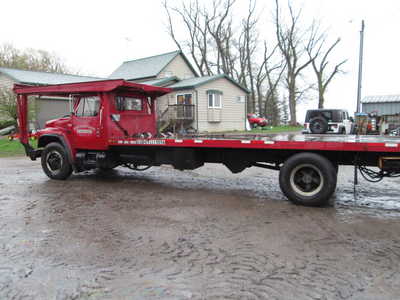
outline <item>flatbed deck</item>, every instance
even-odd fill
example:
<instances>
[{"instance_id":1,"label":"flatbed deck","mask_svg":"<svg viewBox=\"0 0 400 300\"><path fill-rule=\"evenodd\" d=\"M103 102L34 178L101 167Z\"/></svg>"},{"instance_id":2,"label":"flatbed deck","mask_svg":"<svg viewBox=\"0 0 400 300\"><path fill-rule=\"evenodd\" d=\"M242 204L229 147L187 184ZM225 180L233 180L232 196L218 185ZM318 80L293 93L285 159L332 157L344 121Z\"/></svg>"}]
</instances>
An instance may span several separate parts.
<instances>
[{"instance_id":1,"label":"flatbed deck","mask_svg":"<svg viewBox=\"0 0 400 300\"><path fill-rule=\"evenodd\" d=\"M18 114L20 129L20 141L24 145L27 155L33 160L40 157L43 170L49 178L60 180L67 179L72 173L98 168L107 171L121 165L136 171L143 171L152 166L171 165L178 170L192 170L200 167L207 163L219 163L224 165L234 174L251 167L279 170L279 184L286 197L297 204L316 206L327 205L336 188L339 165L354 165L367 180L376 182L386 177L400 177L400 138L396 137L359 136L351 135L305 135L296 133L264 134L235 134L237 133L157 136L156 98L169 93L170 89L156 87L127 82L123 80L106 80L94 82L35 87L15 85L14 90L17 94ZM70 116L50 121L46 124L46 128L38 132L38 148L34 149L28 142L28 95L69 97L71 106ZM90 101L95 101L97 109L87 115L81 113L80 107L84 107ZM140 103L141 109L131 110L132 103ZM378 171L366 167L379 167Z\"/></svg>"},{"instance_id":2,"label":"flatbed deck","mask_svg":"<svg viewBox=\"0 0 400 300\"><path fill-rule=\"evenodd\" d=\"M109 140L110 146L152 146L204 148L224 148L257 149L308 150L327 151L341 151L364 152L400 152L400 137L378 136L334 135L314 135L292 134L271 134L267 135L237 134L203 134L201 135L185 135L163 138L122 138Z\"/></svg>"}]
</instances>

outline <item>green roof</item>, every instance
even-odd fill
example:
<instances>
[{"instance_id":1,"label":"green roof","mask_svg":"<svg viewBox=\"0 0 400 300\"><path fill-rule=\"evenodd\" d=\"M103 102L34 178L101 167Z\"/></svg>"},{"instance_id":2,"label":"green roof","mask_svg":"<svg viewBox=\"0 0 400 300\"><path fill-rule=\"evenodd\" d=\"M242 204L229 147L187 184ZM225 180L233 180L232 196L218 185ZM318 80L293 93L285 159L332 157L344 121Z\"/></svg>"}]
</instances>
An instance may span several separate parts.
<instances>
[{"instance_id":1,"label":"green roof","mask_svg":"<svg viewBox=\"0 0 400 300\"><path fill-rule=\"evenodd\" d=\"M159 78L152 80L140 82L140 83L149 85L158 86L164 86L173 81L175 82L179 81L178 77L174 76L170 77L162 78Z\"/></svg>"},{"instance_id":2,"label":"green roof","mask_svg":"<svg viewBox=\"0 0 400 300\"><path fill-rule=\"evenodd\" d=\"M104 80L103 78L95 77L83 76L66 74L46 72L33 71L16 69L0 67L0 73L4 74L19 83L40 85L55 84L73 83L93 81Z\"/></svg>"},{"instance_id":3,"label":"green roof","mask_svg":"<svg viewBox=\"0 0 400 300\"><path fill-rule=\"evenodd\" d=\"M196 71L193 68L185 56L181 51L174 51L172 52L166 53L154 56L128 61L123 62L109 77L111 79L116 79L135 80L147 78L156 77L176 56L181 55L193 73L197 75Z\"/></svg>"},{"instance_id":4,"label":"green roof","mask_svg":"<svg viewBox=\"0 0 400 300\"><path fill-rule=\"evenodd\" d=\"M170 88L175 89L173 90L186 89L193 89L205 84L213 81L219 79L224 78L231 82L233 84L247 93L251 92L246 88L242 86L234 80L228 76L224 74L218 74L220 75L209 76L197 77L183 80L176 83L168 86Z\"/></svg>"}]
</instances>

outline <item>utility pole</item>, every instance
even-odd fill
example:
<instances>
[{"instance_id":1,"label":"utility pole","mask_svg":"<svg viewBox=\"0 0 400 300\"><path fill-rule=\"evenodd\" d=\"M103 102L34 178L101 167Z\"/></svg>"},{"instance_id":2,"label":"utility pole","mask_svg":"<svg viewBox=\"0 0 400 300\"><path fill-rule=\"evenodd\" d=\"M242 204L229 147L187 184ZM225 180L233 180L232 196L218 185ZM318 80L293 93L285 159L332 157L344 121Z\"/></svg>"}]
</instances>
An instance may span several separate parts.
<instances>
[{"instance_id":1,"label":"utility pole","mask_svg":"<svg viewBox=\"0 0 400 300\"><path fill-rule=\"evenodd\" d=\"M364 34L365 24L363 19L361 25L360 37L360 41L359 58L359 62L358 81L357 100L357 107L356 112L359 113L361 112L361 103L360 105L361 99L362 79L362 75L363 55L363 50L364 38Z\"/></svg>"},{"instance_id":2,"label":"utility pole","mask_svg":"<svg viewBox=\"0 0 400 300\"><path fill-rule=\"evenodd\" d=\"M356 114L360 113L361 111L361 98L362 80L362 76L363 54L364 34L365 24L363 19L361 24L360 39L359 60L358 82L357 97L357 101ZM358 183L358 165L357 158L356 156L354 163L354 193L355 191L355 187ZM357 128L356 132L357 138L359 133L360 128Z\"/></svg>"}]
</instances>

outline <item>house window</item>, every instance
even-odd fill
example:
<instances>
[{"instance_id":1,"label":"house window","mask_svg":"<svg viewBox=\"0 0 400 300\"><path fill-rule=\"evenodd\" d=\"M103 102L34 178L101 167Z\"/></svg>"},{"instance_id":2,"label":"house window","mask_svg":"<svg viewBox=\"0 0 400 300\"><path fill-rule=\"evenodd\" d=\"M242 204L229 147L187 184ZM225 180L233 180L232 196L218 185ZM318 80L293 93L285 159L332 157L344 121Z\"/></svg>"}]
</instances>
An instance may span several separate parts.
<instances>
[{"instance_id":1,"label":"house window","mask_svg":"<svg viewBox=\"0 0 400 300\"><path fill-rule=\"evenodd\" d=\"M246 97L244 96L238 96L237 99L237 103L245 103Z\"/></svg>"},{"instance_id":2,"label":"house window","mask_svg":"<svg viewBox=\"0 0 400 300\"><path fill-rule=\"evenodd\" d=\"M188 93L189 94L177 94L176 99L176 104L181 105L191 105L192 103L192 94Z\"/></svg>"},{"instance_id":3,"label":"house window","mask_svg":"<svg viewBox=\"0 0 400 300\"><path fill-rule=\"evenodd\" d=\"M209 90L208 92L207 90L208 100L208 108L222 108L222 92L215 90Z\"/></svg>"}]
</instances>

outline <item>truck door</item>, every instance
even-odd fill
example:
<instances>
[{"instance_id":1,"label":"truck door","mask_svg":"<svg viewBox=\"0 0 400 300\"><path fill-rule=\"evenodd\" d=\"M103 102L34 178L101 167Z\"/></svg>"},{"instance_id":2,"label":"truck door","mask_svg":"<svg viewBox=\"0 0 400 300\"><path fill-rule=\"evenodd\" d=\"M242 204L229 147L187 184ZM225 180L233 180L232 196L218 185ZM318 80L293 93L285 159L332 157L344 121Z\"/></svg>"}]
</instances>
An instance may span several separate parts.
<instances>
[{"instance_id":1,"label":"truck door","mask_svg":"<svg viewBox=\"0 0 400 300\"><path fill-rule=\"evenodd\" d=\"M73 144L76 149L85 149L100 150L104 149L104 140L101 125L101 99L99 95L92 95L88 96L83 96L75 97L74 114L72 117L72 126Z\"/></svg>"}]
</instances>

